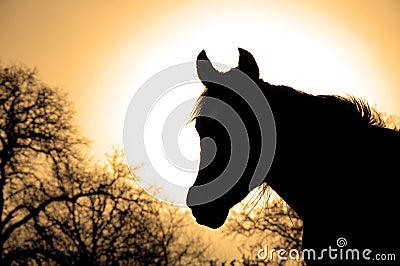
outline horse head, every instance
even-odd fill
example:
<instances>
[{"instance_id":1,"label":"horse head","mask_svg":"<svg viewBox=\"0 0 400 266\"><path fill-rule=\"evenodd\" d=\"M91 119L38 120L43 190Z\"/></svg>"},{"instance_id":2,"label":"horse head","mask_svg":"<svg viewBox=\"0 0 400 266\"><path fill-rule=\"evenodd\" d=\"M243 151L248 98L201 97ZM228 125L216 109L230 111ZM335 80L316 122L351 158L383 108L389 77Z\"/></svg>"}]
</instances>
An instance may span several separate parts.
<instances>
[{"instance_id":1,"label":"horse head","mask_svg":"<svg viewBox=\"0 0 400 266\"><path fill-rule=\"evenodd\" d=\"M218 228L225 222L230 208L242 200L249 192L249 184L259 159L261 143L261 136L256 117L252 111L251 106L237 93L226 85L238 79L240 75L245 75L254 85L252 89L259 89L257 84L261 81L259 77L259 68L253 56L247 51L239 48L239 62L237 67L223 73L215 69L206 54L204 50L197 57L197 70L198 76L206 88L198 100L194 113L195 126L200 138L201 151L199 172L196 180L187 197L187 203L198 223L214 228Z\"/></svg>"}]
</instances>

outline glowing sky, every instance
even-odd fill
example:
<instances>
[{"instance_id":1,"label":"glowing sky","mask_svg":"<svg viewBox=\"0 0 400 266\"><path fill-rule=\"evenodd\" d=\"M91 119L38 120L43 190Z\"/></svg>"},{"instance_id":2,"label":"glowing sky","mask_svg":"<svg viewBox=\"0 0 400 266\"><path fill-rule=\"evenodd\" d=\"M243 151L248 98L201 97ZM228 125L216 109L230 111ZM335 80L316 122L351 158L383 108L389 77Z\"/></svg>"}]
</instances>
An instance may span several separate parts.
<instances>
[{"instance_id":1,"label":"glowing sky","mask_svg":"<svg viewBox=\"0 0 400 266\"><path fill-rule=\"evenodd\" d=\"M400 114L400 0L350 0L324 1L314 0L247 1L215 0L193 1L176 0L172 1L68 0L0 0L0 60L3 64L20 63L37 68L40 78L51 86L57 86L69 92L70 98L75 104L77 122L85 135L93 140L93 155L100 159L114 145L122 147L123 122L128 105L137 88L158 71L173 65L194 60L201 50L205 49L212 60L236 67L238 55L236 47L242 47L253 53L259 65L262 79L274 84L285 84L314 94L352 94L365 98L390 113ZM187 146L184 139L180 144L183 148ZM191 137L185 136L187 143L191 143ZM225 252L232 252L229 243Z\"/></svg>"},{"instance_id":2,"label":"glowing sky","mask_svg":"<svg viewBox=\"0 0 400 266\"><path fill-rule=\"evenodd\" d=\"M121 145L124 116L129 102L135 91L143 82L157 72L171 65L194 60L201 49L206 49L210 58L215 61L235 66L237 61L237 47L242 47L252 52L259 64L262 79L274 84L284 84L313 93L352 94L363 97L389 112L400 115L400 30L400 2L395 0L323 1L133 1L75 1L53 0L24 1L0 0L0 62L5 63L21 63L38 68L40 78L50 85L59 87L68 91L77 111L77 121L85 135L94 140L94 154L100 157L114 145Z\"/></svg>"}]
</instances>

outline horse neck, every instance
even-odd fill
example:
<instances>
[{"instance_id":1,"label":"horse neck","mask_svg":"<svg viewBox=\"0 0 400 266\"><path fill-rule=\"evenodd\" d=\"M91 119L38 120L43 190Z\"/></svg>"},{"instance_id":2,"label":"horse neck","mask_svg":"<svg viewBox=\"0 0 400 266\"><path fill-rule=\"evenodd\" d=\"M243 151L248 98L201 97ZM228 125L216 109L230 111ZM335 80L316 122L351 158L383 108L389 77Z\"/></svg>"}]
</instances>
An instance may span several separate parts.
<instances>
[{"instance_id":1,"label":"horse neck","mask_svg":"<svg viewBox=\"0 0 400 266\"><path fill-rule=\"evenodd\" d=\"M344 204L339 199L342 198L355 203L362 204L357 197L361 194L377 190L388 191L395 186L393 182L393 171L400 159L399 153L400 145L400 132L374 126L366 126L357 130L344 128L321 136L314 134L307 135L301 133L297 134L281 134L281 140L278 132L277 149L271 171L265 181L304 219L321 211L319 205L327 205L326 212L335 212L329 209L335 209L337 205Z\"/></svg>"}]
</instances>

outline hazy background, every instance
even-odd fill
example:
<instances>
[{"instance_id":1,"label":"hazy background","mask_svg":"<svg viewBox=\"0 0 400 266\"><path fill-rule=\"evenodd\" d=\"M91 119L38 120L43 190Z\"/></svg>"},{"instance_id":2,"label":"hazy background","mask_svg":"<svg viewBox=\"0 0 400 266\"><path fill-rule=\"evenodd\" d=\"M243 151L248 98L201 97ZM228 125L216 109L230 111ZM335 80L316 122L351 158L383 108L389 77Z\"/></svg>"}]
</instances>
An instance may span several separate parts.
<instances>
[{"instance_id":1,"label":"hazy background","mask_svg":"<svg viewBox=\"0 0 400 266\"><path fill-rule=\"evenodd\" d=\"M17 0L0 0L0 62L21 64L37 68L40 78L51 86L57 86L68 92L77 112L76 118L83 134L93 140L93 156L101 160L113 145L122 147L123 124L127 107L137 88L151 76L169 66L194 60L201 49L206 49L211 60L236 67L238 56L237 48L242 47L253 53L260 67L261 77L272 84L284 84L315 94L351 94L367 99L370 103L389 113L400 115L400 72L400 17L400 2L396 0L286 1L112 1ZM228 253L232 248L228 239L218 247ZM191 144L195 135L188 138L187 143Z\"/></svg>"}]
</instances>

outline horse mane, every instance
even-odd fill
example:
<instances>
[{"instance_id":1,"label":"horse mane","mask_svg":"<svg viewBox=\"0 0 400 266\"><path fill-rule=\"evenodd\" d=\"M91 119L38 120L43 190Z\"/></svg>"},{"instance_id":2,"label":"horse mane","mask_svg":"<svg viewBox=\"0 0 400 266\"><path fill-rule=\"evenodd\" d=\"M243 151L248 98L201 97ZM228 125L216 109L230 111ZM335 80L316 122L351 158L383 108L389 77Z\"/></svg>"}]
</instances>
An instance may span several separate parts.
<instances>
[{"instance_id":1,"label":"horse mane","mask_svg":"<svg viewBox=\"0 0 400 266\"><path fill-rule=\"evenodd\" d=\"M208 90L207 87L205 87L202 93L197 99L190 115L190 119L189 119L188 123L195 121L196 118L200 116L201 116L201 109L203 105L204 101L205 94L206 94Z\"/></svg>"},{"instance_id":2,"label":"horse mane","mask_svg":"<svg viewBox=\"0 0 400 266\"><path fill-rule=\"evenodd\" d=\"M384 128L386 125L383 118L380 115L375 109L371 108L367 101L350 95L346 97L335 95L318 95L318 97L335 107L339 110L344 108L346 115L346 120L355 123L365 125L370 125Z\"/></svg>"},{"instance_id":3,"label":"horse mane","mask_svg":"<svg viewBox=\"0 0 400 266\"><path fill-rule=\"evenodd\" d=\"M337 95L314 95L291 88L292 87L271 85L268 83L261 80L261 89L265 92L273 87L275 92L278 92L286 97L296 98L305 96L308 100L304 101L310 105L305 107L301 100L293 100L300 106L296 108L307 109L311 113L315 105L316 104L325 110L329 115L329 117L335 117L337 122L346 122L355 125L366 125L384 128L386 127L386 123L380 114L373 108L371 108L367 101L351 95L346 97ZM193 122L198 117L202 115L201 109L204 105L207 96L212 96L207 94L209 90L206 86L204 90L198 98L192 111L189 122ZM229 105L229 97L227 102Z\"/></svg>"}]
</instances>

